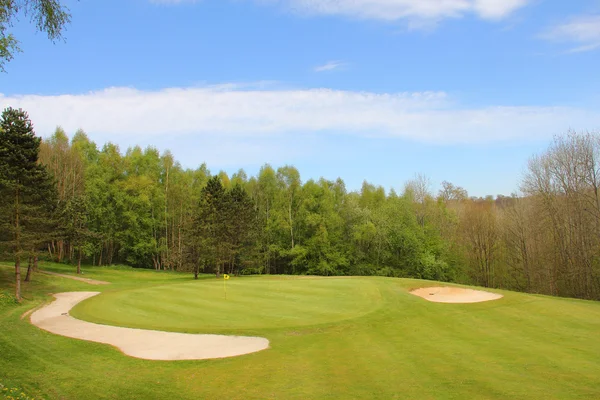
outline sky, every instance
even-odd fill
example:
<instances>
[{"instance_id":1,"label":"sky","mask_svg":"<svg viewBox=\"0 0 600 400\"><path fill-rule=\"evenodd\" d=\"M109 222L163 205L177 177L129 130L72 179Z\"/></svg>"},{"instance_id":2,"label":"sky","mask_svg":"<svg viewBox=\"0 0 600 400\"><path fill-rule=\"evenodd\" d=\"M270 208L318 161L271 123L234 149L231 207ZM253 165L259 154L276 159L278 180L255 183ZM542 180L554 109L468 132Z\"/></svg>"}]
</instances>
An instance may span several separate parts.
<instances>
[{"instance_id":1,"label":"sky","mask_svg":"<svg viewBox=\"0 0 600 400\"><path fill-rule=\"evenodd\" d=\"M0 75L0 107L19 107L28 111L39 136L48 137L60 125L72 136L80 127L100 146L109 141L118 144L122 151L136 144L170 151L184 167L195 168L205 161L213 173L223 170L231 174L241 168L254 176L265 162L277 167L289 164L298 167L303 180L341 177L349 190L359 190L364 180L401 191L404 183L419 173L429 178L434 194L444 180L463 187L473 196L517 193L529 158L546 150L554 137L569 131L600 131L600 0L79 0L64 0L73 16L64 39L53 44L22 15L11 29L22 49Z\"/></svg>"}]
</instances>

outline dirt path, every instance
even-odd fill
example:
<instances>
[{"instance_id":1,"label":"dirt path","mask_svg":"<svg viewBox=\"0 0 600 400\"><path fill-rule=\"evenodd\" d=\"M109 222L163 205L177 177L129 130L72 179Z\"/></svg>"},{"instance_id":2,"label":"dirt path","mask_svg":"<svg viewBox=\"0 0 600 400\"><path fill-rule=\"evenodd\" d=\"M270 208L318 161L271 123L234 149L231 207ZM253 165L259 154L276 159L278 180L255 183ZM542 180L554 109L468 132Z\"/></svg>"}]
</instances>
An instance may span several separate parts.
<instances>
[{"instance_id":1,"label":"dirt path","mask_svg":"<svg viewBox=\"0 0 600 400\"><path fill-rule=\"evenodd\" d=\"M73 338L108 344L118 348L127 355L138 358L152 360L189 360L208 359L232 357L264 350L269 347L269 341L265 338L200 334L189 334L117 327L97 324L78 320L68 315L69 311L79 302L99 294L99 292L67 292L55 294L56 300L52 303L32 313L30 319L32 323L40 328L52 333Z\"/></svg>"},{"instance_id":2,"label":"dirt path","mask_svg":"<svg viewBox=\"0 0 600 400\"><path fill-rule=\"evenodd\" d=\"M110 282L103 281L86 278L75 276L63 274L56 273L48 271L45 271L39 270L39 272L50 275L55 276L71 279L83 282L94 285L103 285L110 284Z\"/></svg>"},{"instance_id":3,"label":"dirt path","mask_svg":"<svg viewBox=\"0 0 600 400\"><path fill-rule=\"evenodd\" d=\"M495 300L502 298L503 296L499 294L476 290L456 287L431 287L416 289L410 292L412 294L433 302L448 303L474 303Z\"/></svg>"}]
</instances>

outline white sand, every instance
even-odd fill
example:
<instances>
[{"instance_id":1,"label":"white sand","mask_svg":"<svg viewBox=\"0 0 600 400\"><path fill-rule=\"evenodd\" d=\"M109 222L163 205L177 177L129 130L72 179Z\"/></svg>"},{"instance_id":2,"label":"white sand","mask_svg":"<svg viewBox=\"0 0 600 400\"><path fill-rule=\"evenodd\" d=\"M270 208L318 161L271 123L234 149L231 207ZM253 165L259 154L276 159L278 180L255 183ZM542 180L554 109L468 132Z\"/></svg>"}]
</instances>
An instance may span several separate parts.
<instances>
[{"instance_id":1,"label":"white sand","mask_svg":"<svg viewBox=\"0 0 600 400\"><path fill-rule=\"evenodd\" d=\"M429 301L444 303L474 303L495 300L502 298L503 296L499 294L476 290L453 287L431 287L427 288L421 288L413 290L409 293L423 298Z\"/></svg>"},{"instance_id":2,"label":"white sand","mask_svg":"<svg viewBox=\"0 0 600 400\"><path fill-rule=\"evenodd\" d=\"M151 360L192 360L221 358L238 356L263 350L269 348L269 342L266 338L201 334L188 334L118 327L103 325L82 321L69 316L68 312L79 302L99 294L99 292L68 292L55 294L56 300L52 303L32 313L30 319L32 323L40 328L52 333L73 338L113 345L129 356Z\"/></svg>"}]
</instances>

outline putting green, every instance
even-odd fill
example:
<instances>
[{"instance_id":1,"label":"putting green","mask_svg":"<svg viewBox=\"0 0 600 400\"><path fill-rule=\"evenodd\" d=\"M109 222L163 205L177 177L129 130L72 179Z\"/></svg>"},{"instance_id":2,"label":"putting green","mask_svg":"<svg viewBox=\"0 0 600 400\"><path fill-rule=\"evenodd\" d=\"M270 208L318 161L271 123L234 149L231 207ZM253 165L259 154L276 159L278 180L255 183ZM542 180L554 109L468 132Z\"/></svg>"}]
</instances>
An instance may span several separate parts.
<instances>
[{"instance_id":1,"label":"putting green","mask_svg":"<svg viewBox=\"0 0 600 400\"><path fill-rule=\"evenodd\" d=\"M275 277L270 279L242 278L228 280L225 288L222 280L212 279L172 285L137 289L103 294L80 303L70 312L74 317L91 322L127 327L184 332L220 332L231 330L271 329L323 324L356 318L375 311L382 303L378 287L374 282L362 279L344 278L305 278L295 279Z\"/></svg>"}]
</instances>

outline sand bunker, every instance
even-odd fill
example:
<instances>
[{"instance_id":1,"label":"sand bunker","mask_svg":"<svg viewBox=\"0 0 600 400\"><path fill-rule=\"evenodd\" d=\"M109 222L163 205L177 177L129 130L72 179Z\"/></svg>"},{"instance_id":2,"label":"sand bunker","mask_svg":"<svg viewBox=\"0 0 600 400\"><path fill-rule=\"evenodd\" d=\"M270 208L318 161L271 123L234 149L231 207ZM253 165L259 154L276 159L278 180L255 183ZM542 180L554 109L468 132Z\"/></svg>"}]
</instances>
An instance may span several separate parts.
<instances>
[{"instance_id":1,"label":"sand bunker","mask_svg":"<svg viewBox=\"0 0 600 400\"><path fill-rule=\"evenodd\" d=\"M502 298L503 296L499 294L476 290L456 287L431 287L427 288L421 288L413 290L409 293L423 298L429 301L444 303L474 303L495 300Z\"/></svg>"},{"instance_id":2,"label":"sand bunker","mask_svg":"<svg viewBox=\"0 0 600 400\"><path fill-rule=\"evenodd\" d=\"M103 325L82 321L69 316L68 312L79 302L99 294L99 292L67 292L55 294L56 300L52 303L32 313L30 319L32 323L40 328L55 334L80 339L113 345L129 356L151 360L192 360L221 358L237 356L255 352L268 348L269 342L266 338L199 334L190 334L126 328Z\"/></svg>"}]
</instances>

